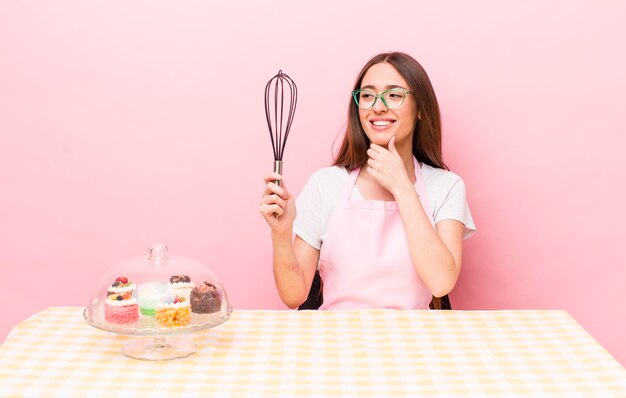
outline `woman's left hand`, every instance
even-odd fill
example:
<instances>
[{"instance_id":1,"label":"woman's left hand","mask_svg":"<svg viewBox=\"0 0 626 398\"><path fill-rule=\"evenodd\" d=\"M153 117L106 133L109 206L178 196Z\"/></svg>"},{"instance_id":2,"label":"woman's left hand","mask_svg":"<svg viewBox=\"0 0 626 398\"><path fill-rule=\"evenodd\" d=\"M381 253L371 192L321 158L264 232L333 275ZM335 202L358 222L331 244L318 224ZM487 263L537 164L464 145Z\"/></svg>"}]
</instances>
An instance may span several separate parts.
<instances>
[{"instance_id":1,"label":"woman's left hand","mask_svg":"<svg viewBox=\"0 0 626 398\"><path fill-rule=\"evenodd\" d=\"M369 157L367 171L379 184L395 196L403 189L407 187L413 188L402 159L395 147L395 136L390 139L388 145L388 149L376 144L372 143L367 152Z\"/></svg>"}]
</instances>

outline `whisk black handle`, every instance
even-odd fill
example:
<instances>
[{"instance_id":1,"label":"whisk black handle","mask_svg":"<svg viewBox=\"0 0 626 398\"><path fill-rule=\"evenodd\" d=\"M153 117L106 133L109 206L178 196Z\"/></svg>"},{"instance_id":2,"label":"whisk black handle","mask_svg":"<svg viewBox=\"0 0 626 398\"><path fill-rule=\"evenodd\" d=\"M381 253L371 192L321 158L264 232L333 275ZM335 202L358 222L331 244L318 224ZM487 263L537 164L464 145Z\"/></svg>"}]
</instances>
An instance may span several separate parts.
<instances>
[{"instance_id":1,"label":"whisk black handle","mask_svg":"<svg viewBox=\"0 0 626 398\"><path fill-rule=\"evenodd\" d=\"M274 163L274 172L279 174L282 175L282 160L275 160ZM279 186L281 185L280 180L275 180L274 183Z\"/></svg>"}]
</instances>

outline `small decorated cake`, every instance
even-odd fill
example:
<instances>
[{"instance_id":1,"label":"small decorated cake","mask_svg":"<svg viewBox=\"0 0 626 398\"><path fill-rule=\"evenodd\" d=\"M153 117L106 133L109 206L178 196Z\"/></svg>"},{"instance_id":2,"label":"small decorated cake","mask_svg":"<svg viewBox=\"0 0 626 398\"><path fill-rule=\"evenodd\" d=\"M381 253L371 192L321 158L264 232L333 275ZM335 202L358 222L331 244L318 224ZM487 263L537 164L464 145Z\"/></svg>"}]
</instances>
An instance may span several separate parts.
<instances>
[{"instance_id":1,"label":"small decorated cake","mask_svg":"<svg viewBox=\"0 0 626 398\"><path fill-rule=\"evenodd\" d=\"M215 285L205 281L200 285L192 289L190 296L191 306L192 312L199 314L205 314L214 313L220 311L222 302L220 293Z\"/></svg>"},{"instance_id":2,"label":"small decorated cake","mask_svg":"<svg viewBox=\"0 0 626 398\"><path fill-rule=\"evenodd\" d=\"M191 323L191 319L190 304L185 298L177 296L167 298L157 306L156 311L156 317L155 317L157 324L166 327L177 327L186 326Z\"/></svg>"},{"instance_id":3,"label":"small decorated cake","mask_svg":"<svg viewBox=\"0 0 626 398\"><path fill-rule=\"evenodd\" d=\"M142 315L152 317L154 316L158 305L169 292L168 284L163 282L146 282L138 286L138 290L139 310Z\"/></svg>"},{"instance_id":4,"label":"small decorated cake","mask_svg":"<svg viewBox=\"0 0 626 398\"><path fill-rule=\"evenodd\" d=\"M135 284L131 282L125 277L118 277L114 283L108 287L107 294L107 298L105 304L105 320L112 323L123 324L131 323L138 320L138 304L137 299L132 296L136 288Z\"/></svg>"},{"instance_id":5,"label":"small decorated cake","mask_svg":"<svg viewBox=\"0 0 626 398\"><path fill-rule=\"evenodd\" d=\"M190 277L186 275L175 275L170 278L170 287L174 293L174 294L185 298L188 303L190 300L190 294L195 285L190 279Z\"/></svg>"}]
</instances>

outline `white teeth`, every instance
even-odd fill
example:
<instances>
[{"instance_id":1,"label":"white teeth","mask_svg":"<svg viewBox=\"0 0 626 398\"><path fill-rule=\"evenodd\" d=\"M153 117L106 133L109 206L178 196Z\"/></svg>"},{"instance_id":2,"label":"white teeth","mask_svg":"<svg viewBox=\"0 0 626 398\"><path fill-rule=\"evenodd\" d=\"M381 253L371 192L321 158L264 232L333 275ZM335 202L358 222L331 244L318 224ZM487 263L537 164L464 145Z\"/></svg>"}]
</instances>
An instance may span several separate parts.
<instances>
[{"instance_id":1,"label":"white teeth","mask_svg":"<svg viewBox=\"0 0 626 398\"><path fill-rule=\"evenodd\" d=\"M373 121L373 125L378 126L387 126L391 124L391 122L389 121Z\"/></svg>"}]
</instances>

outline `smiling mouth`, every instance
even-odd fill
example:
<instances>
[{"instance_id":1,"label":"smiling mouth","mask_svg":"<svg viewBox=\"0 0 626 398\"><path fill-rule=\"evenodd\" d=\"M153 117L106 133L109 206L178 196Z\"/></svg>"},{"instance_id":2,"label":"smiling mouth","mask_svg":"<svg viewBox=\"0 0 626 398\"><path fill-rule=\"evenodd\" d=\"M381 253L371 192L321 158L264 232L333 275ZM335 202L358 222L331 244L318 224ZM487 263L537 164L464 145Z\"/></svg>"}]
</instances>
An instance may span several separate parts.
<instances>
[{"instance_id":1,"label":"smiling mouth","mask_svg":"<svg viewBox=\"0 0 626 398\"><path fill-rule=\"evenodd\" d=\"M373 120L369 122L374 128L379 129L384 129L390 126L396 122L393 120Z\"/></svg>"}]
</instances>

